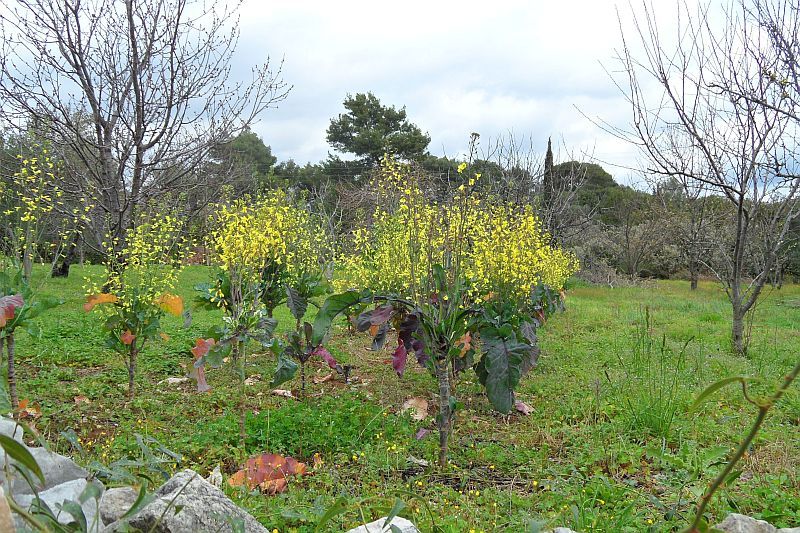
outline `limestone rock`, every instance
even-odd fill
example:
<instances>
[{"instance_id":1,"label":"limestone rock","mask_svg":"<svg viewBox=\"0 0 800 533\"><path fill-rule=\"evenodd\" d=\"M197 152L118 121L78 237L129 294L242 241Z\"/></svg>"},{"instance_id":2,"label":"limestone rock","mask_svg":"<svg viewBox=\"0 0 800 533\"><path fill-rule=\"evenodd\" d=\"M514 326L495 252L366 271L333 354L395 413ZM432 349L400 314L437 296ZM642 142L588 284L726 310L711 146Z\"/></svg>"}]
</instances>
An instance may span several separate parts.
<instances>
[{"instance_id":1,"label":"limestone rock","mask_svg":"<svg viewBox=\"0 0 800 533\"><path fill-rule=\"evenodd\" d=\"M99 504L99 511L101 519L104 525L110 524L121 519L124 514L133 506L137 499L139 492L135 489L131 487L119 487L107 489L104 493Z\"/></svg>"},{"instance_id":2,"label":"limestone rock","mask_svg":"<svg viewBox=\"0 0 800 533\"><path fill-rule=\"evenodd\" d=\"M779 529L764 521L740 514L732 513L721 523L714 527L727 533L800 533L800 527Z\"/></svg>"},{"instance_id":3,"label":"limestone rock","mask_svg":"<svg viewBox=\"0 0 800 533\"><path fill-rule=\"evenodd\" d=\"M0 434L2 434L12 438L17 441L23 444L23 431L22 427L18 425L15 421L6 417L0 417Z\"/></svg>"},{"instance_id":4,"label":"limestone rock","mask_svg":"<svg viewBox=\"0 0 800 533\"><path fill-rule=\"evenodd\" d=\"M219 489L213 486L192 470L185 470L176 474L154 493L154 499L131 517L109 524L103 532L108 533L125 528L125 524L136 529L158 533L182 533L214 531L227 532L234 531L233 523L238 522L247 533L266 533L268 530L257 522L252 516L237 506ZM181 509L176 513L175 508Z\"/></svg>"},{"instance_id":5,"label":"limestone rock","mask_svg":"<svg viewBox=\"0 0 800 533\"><path fill-rule=\"evenodd\" d=\"M387 517L384 517L377 520L350 530L346 533L385 533L393 531L390 526L395 526L402 533L419 533L419 531L413 523L402 517L394 517L390 524L385 527L384 526Z\"/></svg>"},{"instance_id":6,"label":"limestone rock","mask_svg":"<svg viewBox=\"0 0 800 533\"><path fill-rule=\"evenodd\" d=\"M85 480L88 476L88 472L69 458L42 448L28 448L31 454L41 469L45 479L44 486L36 480L37 484L34 488L38 491L45 491L64 483L79 479ZM33 495L33 490L24 478L16 472L12 472L11 484L6 482L4 473L0 472L0 482L8 490L9 485L13 495ZM1 460L5 460L4 453Z\"/></svg>"},{"instance_id":7,"label":"limestone rock","mask_svg":"<svg viewBox=\"0 0 800 533\"><path fill-rule=\"evenodd\" d=\"M88 484L85 479L74 479L58 485L38 493L39 498L53 513L61 524L67 524L75 520L70 514L64 511L59 511L58 506L70 501L78 502ZM81 506L86 519L89 533L98 532L102 527L98 513L98 500L94 498L88 498ZM35 498L32 494L16 496L16 500L24 509L29 509ZM102 485L96 483L98 489L102 492ZM17 524L21 526L21 521L17 518Z\"/></svg>"},{"instance_id":8,"label":"limestone rock","mask_svg":"<svg viewBox=\"0 0 800 533\"><path fill-rule=\"evenodd\" d=\"M89 473L69 458L43 448L30 448L29 450L44 474L45 482L44 486L36 488L40 491L45 491L67 482L80 479L86 479ZM32 494L32 489L25 480L20 477L16 477L13 482L12 491L15 495L20 494Z\"/></svg>"}]
</instances>

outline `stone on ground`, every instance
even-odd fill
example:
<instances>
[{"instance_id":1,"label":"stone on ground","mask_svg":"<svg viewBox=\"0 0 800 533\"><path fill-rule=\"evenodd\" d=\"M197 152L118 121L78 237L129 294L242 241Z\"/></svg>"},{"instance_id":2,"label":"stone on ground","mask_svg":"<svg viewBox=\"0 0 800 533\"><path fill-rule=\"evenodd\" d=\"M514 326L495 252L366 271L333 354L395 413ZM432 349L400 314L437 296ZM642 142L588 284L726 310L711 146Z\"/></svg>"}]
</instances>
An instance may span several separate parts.
<instances>
[{"instance_id":1,"label":"stone on ground","mask_svg":"<svg viewBox=\"0 0 800 533\"><path fill-rule=\"evenodd\" d=\"M89 483L84 479L75 479L58 485L38 493L39 498L52 512L61 524L67 524L75 520L67 511L59 510L59 506L69 501L77 503ZM94 498L87 498L81 506L87 523L89 533L99 532L103 525L98 514L98 500ZM31 494L17 496L15 501L25 509L29 509L36 498ZM23 530L20 526L24 524L19 517L15 517L19 530ZM98 483L94 482L102 493L103 487Z\"/></svg>"},{"instance_id":2,"label":"stone on ground","mask_svg":"<svg viewBox=\"0 0 800 533\"><path fill-rule=\"evenodd\" d=\"M800 527L779 529L764 521L740 514L732 513L721 523L714 527L727 533L800 533Z\"/></svg>"},{"instance_id":3,"label":"stone on ground","mask_svg":"<svg viewBox=\"0 0 800 533\"><path fill-rule=\"evenodd\" d=\"M18 442L22 443L23 431L22 427L18 425L15 421L6 417L0 417L0 434L2 434L12 438Z\"/></svg>"},{"instance_id":4,"label":"stone on ground","mask_svg":"<svg viewBox=\"0 0 800 533\"><path fill-rule=\"evenodd\" d=\"M104 525L108 525L121 519L123 515L131 509L138 497L139 491L131 487L117 487L107 489L104 493L99 504L99 511L101 519Z\"/></svg>"},{"instance_id":5,"label":"stone on ground","mask_svg":"<svg viewBox=\"0 0 800 533\"><path fill-rule=\"evenodd\" d=\"M218 532L234 532L236 524L241 525L246 533L266 533L268 530L260 524L249 514L237 506L219 489L213 486L192 470L185 470L176 474L154 493L154 499L131 517L109 524L103 532L108 533L131 528L159 533Z\"/></svg>"},{"instance_id":6,"label":"stone on ground","mask_svg":"<svg viewBox=\"0 0 800 533\"><path fill-rule=\"evenodd\" d=\"M398 529L402 533L419 533L419 531L413 523L402 517L394 517L390 524L384 527L387 517L384 517L350 530L346 533L388 533L393 531L391 525Z\"/></svg>"}]
</instances>

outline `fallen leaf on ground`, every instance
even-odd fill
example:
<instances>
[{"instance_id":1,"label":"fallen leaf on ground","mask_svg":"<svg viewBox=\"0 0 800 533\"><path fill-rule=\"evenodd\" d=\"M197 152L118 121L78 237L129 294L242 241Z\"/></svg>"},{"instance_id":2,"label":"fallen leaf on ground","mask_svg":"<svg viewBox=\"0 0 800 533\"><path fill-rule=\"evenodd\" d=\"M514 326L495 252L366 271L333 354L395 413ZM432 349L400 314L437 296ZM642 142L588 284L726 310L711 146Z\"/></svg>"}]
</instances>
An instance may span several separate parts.
<instances>
[{"instance_id":1,"label":"fallen leaf on ground","mask_svg":"<svg viewBox=\"0 0 800 533\"><path fill-rule=\"evenodd\" d=\"M27 399L24 399L19 402L18 407L19 413L22 419L23 418L39 419L42 415L41 411L39 407L35 405L31 405Z\"/></svg>"},{"instance_id":2,"label":"fallen leaf on ground","mask_svg":"<svg viewBox=\"0 0 800 533\"><path fill-rule=\"evenodd\" d=\"M415 437L416 440L420 440L422 439L430 433L430 430L429 430L425 428L421 428L416 432Z\"/></svg>"},{"instance_id":3,"label":"fallen leaf on ground","mask_svg":"<svg viewBox=\"0 0 800 533\"><path fill-rule=\"evenodd\" d=\"M254 375L249 377L244 380L244 384L247 386L251 386L259 382L261 377L258 373Z\"/></svg>"},{"instance_id":4,"label":"fallen leaf on ground","mask_svg":"<svg viewBox=\"0 0 800 533\"><path fill-rule=\"evenodd\" d=\"M233 487L246 487L251 490L258 486L266 494L275 494L283 492L288 488L288 478L292 476L301 476L306 474L306 464L298 461L291 457L286 457L276 454L265 453L248 459L243 468L232 475L227 482Z\"/></svg>"},{"instance_id":5,"label":"fallen leaf on ground","mask_svg":"<svg viewBox=\"0 0 800 533\"><path fill-rule=\"evenodd\" d=\"M324 376L317 376L313 377L312 381L316 384L320 384L328 381L332 379L335 375L335 373L331 373Z\"/></svg>"},{"instance_id":6,"label":"fallen leaf on ground","mask_svg":"<svg viewBox=\"0 0 800 533\"><path fill-rule=\"evenodd\" d=\"M411 418L418 421L424 420L427 416L428 412L428 401L422 398L416 397L405 401L401 408L401 412L404 412L408 410L412 410Z\"/></svg>"},{"instance_id":7,"label":"fallen leaf on ground","mask_svg":"<svg viewBox=\"0 0 800 533\"><path fill-rule=\"evenodd\" d=\"M75 404L79 404L84 403L89 404L91 403L87 396L75 396L74 399Z\"/></svg>"},{"instance_id":8,"label":"fallen leaf on ground","mask_svg":"<svg viewBox=\"0 0 800 533\"><path fill-rule=\"evenodd\" d=\"M517 411L526 416L530 415L533 410L532 408L520 400L516 400L514 406Z\"/></svg>"},{"instance_id":9,"label":"fallen leaf on ground","mask_svg":"<svg viewBox=\"0 0 800 533\"><path fill-rule=\"evenodd\" d=\"M297 399L297 397L289 390L277 389L272 390L272 394L279 396L295 399Z\"/></svg>"}]
</instances>

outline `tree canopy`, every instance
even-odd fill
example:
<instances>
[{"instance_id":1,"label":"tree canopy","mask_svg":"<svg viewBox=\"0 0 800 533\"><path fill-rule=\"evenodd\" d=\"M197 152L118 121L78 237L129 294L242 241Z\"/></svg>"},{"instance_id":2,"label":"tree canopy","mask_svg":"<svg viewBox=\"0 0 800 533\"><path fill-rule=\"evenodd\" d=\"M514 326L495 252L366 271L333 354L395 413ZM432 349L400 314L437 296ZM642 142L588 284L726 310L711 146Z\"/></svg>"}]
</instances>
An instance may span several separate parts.
<instances>
[{"instance_id":1,"label":"tree canopy","mask_svg":"<svg viewBox=\"0 0 800 533\"><path fill-rule=\"evenodd\" d=\"M431 138L417 126L408 120L405 107L397 109L393 106L384 106L373 93L347 95L343 105L348 111L333 118L327 131L327 141L337 151L355 155L362 163L371 167L381 159L386 152L391 153L400 159L409 160L417 160L425 155Z\"/></svg>"}]
</instances>

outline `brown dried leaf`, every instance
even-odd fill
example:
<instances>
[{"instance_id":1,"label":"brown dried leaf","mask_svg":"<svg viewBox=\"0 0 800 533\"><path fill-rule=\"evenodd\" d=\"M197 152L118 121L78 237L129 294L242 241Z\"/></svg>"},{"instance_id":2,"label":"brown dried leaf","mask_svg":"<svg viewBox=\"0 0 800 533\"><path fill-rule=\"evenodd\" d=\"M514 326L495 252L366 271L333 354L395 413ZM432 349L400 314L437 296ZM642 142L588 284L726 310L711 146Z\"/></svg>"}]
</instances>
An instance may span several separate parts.
<instances>
[{"instance_id":1,"label":"brown dried leaf","mask_svg":"<svg viewBox=\"0 0 800 533\"><path fill-rule=\"evenodd\" d=\"M526 416L530 415L533 410L532 408L520 400L516 400L514 406L517 411Z\"/></svg>"},{"instance_id":2,"label":"brown dried leaf","mask_svg":"<svg viewBox=\"0 0 800 533\"><path fill-rule=\"evenodd\" d=\"M335 373L330 373L324 376L314 376L312 380L314 384L320 384L328 381L332 379L335 375Z\"/></svg>"},{"instance_id":3,"label":"brown dried leaf","mask_svg":"<svg viewBox=\"0 0 800 533\"><path fill-rule=\"evenodd\" d=\"M297 397L289 390L278 389L274 389L273 391L272 389L272 394L293 399L297 399Z\"/></svg>"},{"instance_id":4,"label":"brown dried leaf","mask_svg":"<svg viewBox=\"0 0 800 533\"><path fill-rule=\"evenodd\" d=\"M276 494L285 491L288 487L288 477L305 475L307 470L305 463L300 462L291 457L286 457L276 454L266 453L249 458L246 462L244 468L233 474L228 480L229 486L236 487L246 486L250 490L258 487L267 494Z\"/></svg>"},{"instance_id":5,"label":"brown dried leaf","mask_svg":"<svg viewBox=\"0 0 800 533\"><path fill-rule=\"evenodd\" d=\"M404 412L408 410L413 410L411 418L418 421L424 420L428 414L428 401L422 398L417 397L406 400L401 407L401 412Z\"/></svg>"}]
</instances>

